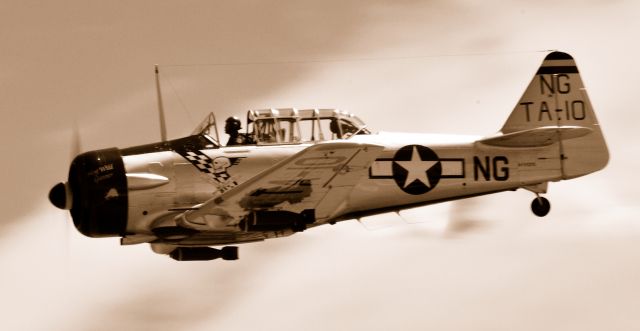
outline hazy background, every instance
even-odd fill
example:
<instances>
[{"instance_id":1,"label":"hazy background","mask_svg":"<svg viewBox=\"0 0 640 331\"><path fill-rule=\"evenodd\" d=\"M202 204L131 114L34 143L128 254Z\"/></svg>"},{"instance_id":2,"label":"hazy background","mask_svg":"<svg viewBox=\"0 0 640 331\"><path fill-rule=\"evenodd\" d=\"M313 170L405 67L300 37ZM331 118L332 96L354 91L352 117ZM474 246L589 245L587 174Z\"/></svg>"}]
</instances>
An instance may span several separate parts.
<instances>
[{"instance_id":1,"label":"hazy background","mask_svg":"<svg viewBox=\"0 0 640 331\"><path fill-rule=\"evenodd\" d=\"M482 1L108 1L5 1L0 2L0 132L2 140L2 222L0 226L0 323L3 329L51 330L174 329L269 330L427 330L627 330L640 328L640 228L636 222L639 161L636 100L640 77L638 40L640 5L633 1ZM606 170L577 180L550 185L551 214L541 221L528 210L533 195L522 190L402 212L404 218L387 214L375 220L402 225L374 231L353 221L318 228L288 238L241 246L241 260L182 264L152 253L146 245L120 247L117 239L87 239L75 231L66 214L48 204L46 196L52 184L65 180L71 155L72 127L77 122L84 150L148 143L159 139L152 64L160 64L170 137L188 134L210 110L221 120L230 115L244 116L246 109L274 107L338 107L357 113L373 130L489 134L500 129L549 48L574 55L609 144L611 159Z\"/></svg>"}]
</instances>

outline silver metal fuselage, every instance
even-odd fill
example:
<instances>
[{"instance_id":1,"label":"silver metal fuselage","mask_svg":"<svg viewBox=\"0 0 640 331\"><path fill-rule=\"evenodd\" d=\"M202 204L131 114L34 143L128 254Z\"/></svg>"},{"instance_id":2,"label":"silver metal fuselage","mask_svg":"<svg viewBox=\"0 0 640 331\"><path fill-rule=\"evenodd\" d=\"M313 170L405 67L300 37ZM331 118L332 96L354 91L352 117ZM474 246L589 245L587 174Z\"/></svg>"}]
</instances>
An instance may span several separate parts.
<instances>
[{"instance_id":1,"label":"silver metal fuselage","mask_svg":"<svg viewBox=\"0 0 640 331\"><path fill-rule=\"evenodd\" d=\"M557 143L542 147L524 149L490 146L477 142L482 137L453 135L384 133L352 136L349 141L385 146L369 170L369 175L362 178L344 201L334 202L338 212L329 219L318 219L314 225L340 220L351 215L364 215L382 210L426 204L515 189L561 179ZM204 173L181 155L173 151L164 151L122 157L129 180L127 232L133 234L149 234L152 228L173 223L173 218L180 213L219 195L227 189L222 182ZM225 181L240 184L281 161L306 148L312 144L287 144L283 145L251 145L214 148L200 150L216 164L216 160L221 160L218 171L226 173ZM397 159L398 151L409 146L421 146L434 151L441 168L439 173L427 179L427 192L409 192L402 187L409 184L407 179L398 179L396 167L402 162ZM133 180L136 174L151 174L151 179L141 182ZM154 180L153 175L168 179L163 181Z\"/></svg>"}]
</instances>

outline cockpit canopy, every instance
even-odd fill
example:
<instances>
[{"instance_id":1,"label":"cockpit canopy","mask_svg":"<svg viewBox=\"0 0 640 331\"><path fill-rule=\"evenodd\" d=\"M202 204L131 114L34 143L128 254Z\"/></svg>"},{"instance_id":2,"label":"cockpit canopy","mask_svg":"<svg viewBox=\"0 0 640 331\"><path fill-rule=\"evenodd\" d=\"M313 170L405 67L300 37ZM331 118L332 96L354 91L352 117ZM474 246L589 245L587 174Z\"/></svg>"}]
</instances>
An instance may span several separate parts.
<instances>
[{"instance_id":1,"label":"cockpit canopy","mask_svg":"<svg viewBox=\"0 0 640 331\"><path fill-rule=\"evenodd\" d=\"M357 117L350 113L335 109L305 109L286 108L278 109L249 110L247 114L247 134L258 144L289 144L314 142L338 139L346 139L355 134L369 134L365 124Z\"/></svg>"},{"instance_id":2,"label":"cockpit canopy","mask_svg":"<svg viewBox=\"0 0 640 331\"><path fill-rule=\"evenodd\" d=\"M244 132L245 144L256 144L260 145L277 144L287 144L310 143L338 139L347 139L353 135L360 134L371 134L364 123L357 117L350 113L336 109L302 109L288 108L276 109L251 110L247 111L247 124ZM193 135L203 135L216 142L220 141L214 114L210 113L194 131ZM211 133L215 133L215 138L211 137Z\"/></svg>"}]
</instances>

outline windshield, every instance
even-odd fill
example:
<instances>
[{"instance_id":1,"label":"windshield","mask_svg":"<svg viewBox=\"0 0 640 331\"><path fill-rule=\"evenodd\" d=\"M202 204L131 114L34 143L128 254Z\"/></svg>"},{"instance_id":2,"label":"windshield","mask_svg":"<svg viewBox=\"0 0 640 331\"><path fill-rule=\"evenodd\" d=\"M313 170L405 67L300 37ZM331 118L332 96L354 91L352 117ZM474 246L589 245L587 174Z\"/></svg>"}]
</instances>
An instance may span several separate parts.
<instances>
[{"instance_id":1,"label":"windshield","mask_svg":"<svg viewBox=\"0 0 640 331\"><path fill-rule=\"evenodd\" d=\"M209 139L213 140L218 145L220 145L220 141L216 123L215 115L212 112L208 114L194 130L191 135L205 135ZM211 130L213 129L213 135Z\"/></svg>"}]
</instances>

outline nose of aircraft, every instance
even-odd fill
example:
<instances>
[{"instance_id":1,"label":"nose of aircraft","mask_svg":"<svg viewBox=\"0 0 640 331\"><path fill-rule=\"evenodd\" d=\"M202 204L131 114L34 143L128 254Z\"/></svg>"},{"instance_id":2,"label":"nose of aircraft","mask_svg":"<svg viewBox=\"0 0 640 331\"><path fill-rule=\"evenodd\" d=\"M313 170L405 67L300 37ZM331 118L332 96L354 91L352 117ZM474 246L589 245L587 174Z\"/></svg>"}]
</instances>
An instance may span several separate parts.
<instances>
[{"instance_id":1,"label":"nose of aircraft","mask_svg":"<svg viewBox=\"0 0 640 331\"><path fill-rule=\"evenodd\" d=\"M58 183L49 191L49 199L53 205L59 208L70 210L74 224L80 233L90 237L99 237L122 236L126 231L128 207L128 195L126 174L122 157L119 150L114 148L83 153L75 157L71 164L67 183Z\"/></svg>"}]
</instances>

